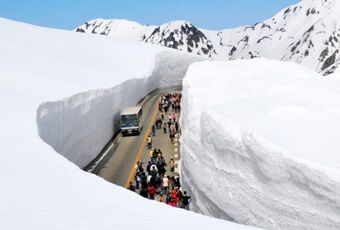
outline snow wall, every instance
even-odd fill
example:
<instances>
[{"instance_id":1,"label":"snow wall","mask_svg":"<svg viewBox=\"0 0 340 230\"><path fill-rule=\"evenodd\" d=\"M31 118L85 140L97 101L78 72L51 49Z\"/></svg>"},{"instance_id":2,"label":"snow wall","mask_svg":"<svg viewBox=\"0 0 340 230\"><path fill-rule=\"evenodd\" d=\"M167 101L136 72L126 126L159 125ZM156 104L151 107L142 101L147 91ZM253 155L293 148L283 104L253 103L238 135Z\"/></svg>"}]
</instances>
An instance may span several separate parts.
<instances>
[{"instance_id":1,"label":"snow wall","mask_svg":"<svg viewBox=\"0 0 340 230\"><path fill-rule=\"evenodd\" d=\"M53 147L55 151L64 156L69 160L82 168L89 164L100 152L108 142L119 129L119 122L121 110L127 107L136 105L138 101L152 91L159 88L175 86L181 86L183 78L189 65L195 61L204 59L193 55L180 54L179 52L167 51L156 54L155 63L151 76L143 78L133 78L111 88L105 89L94 90L77 94L65 99L53 102L47 102L40 105L37 111L37 123L40 137L47 143Z\"/></svg>"},{"instance_id":2,"label":"snow wall","mask_svg":"<svg viewBox=\"0 0 340 230\"><path fill-rule=\"evenodd\" d=\"M133 104L155 87L178 84L183 76L188 64L198 58L168 49L136 42L128 42L102 36L86 35L67 31L43 28L0 18L0 141L1 164L0 171L0 203L1 229L21 230L54 229L90 230L95 229L148 229L152 228L157 229L206 229L210 227L217 229L255 229L247 226L242 226L179 209L175 209L165 204L145 199L134 193L106 181L98 176L82 171L78 166L59 154L48 144L42 140L39 134L59 148L58 144L63 138L68 145L63 151L73 151L78 154L77 148L82 148L78 142L92 148L83 138L79 132L85 132L107 138L110 132L105 129L106 135L101 134L101 130L96 129L89 124L94 121L100 126L105 126L105 122L112 129L114 115L120 106ZM85 165L87 156L66 156ZM91 136L87 141L94 145L98 139ZM171 224L165 224L169 219L177 220ZM111 118L107 117L102 113L111 113ZM69 132L78 137L73 139ZM93 151L101 150L98 145ZM51 135L58 135L54 140ZM49 126L51 134L47 132ZM72 120L76 123L73 127ZM61 127L55 127L59 123Z\"/></svg>"},{"instance_id":3,"label":"snow wall","mask_svg":"<svg viewBox=\"0 0 340 230\"><path fill-rule=\"evenodd\" d=\"M181 155L181 165L182 183L193 197L192 206L194 211L214 217L226 219L239 223L271 229L339 229L340 223L340 146L339 142L340 134L340 80L335 78L322 78L317 74L292 63L282 63L266 60L250 60L251 61L213 62L201 62L190 66L183 83Z\"/></svg>"}]
</instances>

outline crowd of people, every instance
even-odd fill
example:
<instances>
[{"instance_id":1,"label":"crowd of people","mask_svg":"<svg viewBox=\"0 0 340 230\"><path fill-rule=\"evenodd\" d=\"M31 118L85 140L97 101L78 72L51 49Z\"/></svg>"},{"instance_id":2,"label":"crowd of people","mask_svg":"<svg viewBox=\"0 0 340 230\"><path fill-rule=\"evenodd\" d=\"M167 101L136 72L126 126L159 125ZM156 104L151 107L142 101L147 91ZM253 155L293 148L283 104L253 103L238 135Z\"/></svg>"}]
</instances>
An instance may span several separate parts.
<instances>
[{"instance_id":1,"label":"crowd of people","mask_svg":"<svg viewBox=\"0 0 340 230\"><path fill-rule=\"evenodd\" d=\"M178 121L178 113L180 112L181 108L180 104L181 98L181 93L168 93L162 95L158 107L160 114L155 123L155 127L159 129L163 129L163 134L169 133L169 137L171 141L172 143L173 141L176 133L180 133L180 131Z\"/></svg>"},{"instance_id":2,"label":"crowd of people","mask_svg":"<svg viewBox=\"0 0 340 230\"><path fill-rule=\"evenodd\" d=\"M160 114L152 128L152 131L147 140L147 144L149 151L149 160L145 168L144 167L142 162L138 162L135 169L135 184L131 181L128 188L132 191L137 192L142 196L149 199L156 200L160 202L164 202L171 206L183 208L189 210L190 195L189 197L186 191L182 191L178 175L174 174L175 170L175 162L172 156L167 163L161 150L160 149L152 148L152 138L156 133L156 129L163 129L164 134L168 133L172 143L175 136L179 131L177 116L180 111L180 107L181 93L167 93L162 95L158 106ZM170 170L170 174L176 175L174 176L170 176L166 174L168 166Z\"/></svg>"}]
</instances>

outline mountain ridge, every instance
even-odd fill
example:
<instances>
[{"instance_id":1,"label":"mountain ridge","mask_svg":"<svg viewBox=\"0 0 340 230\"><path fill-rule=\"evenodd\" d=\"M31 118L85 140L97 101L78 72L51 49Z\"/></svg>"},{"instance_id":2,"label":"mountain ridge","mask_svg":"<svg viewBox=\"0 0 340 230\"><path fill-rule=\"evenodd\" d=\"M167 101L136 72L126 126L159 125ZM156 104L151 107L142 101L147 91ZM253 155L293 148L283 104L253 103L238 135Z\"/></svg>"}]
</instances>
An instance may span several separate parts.
<instances>
[{"instance_id":1,"label":"mountain ridge","mask_svg":"<svg viewBox=\"0 0 340 230\"><path fill-rule=\"evenodd\" d=\"M303 0L298 3L283 9L276 14L271 18L254 24L230 29L218 30L209 30L200 28L187 21L173 21L157 26L142 25L138 23L126 20L112 20L96 19L89 21L74 30L78 32L101 34L124 39L130 39L159 45L222 60L249 59L262 57L279 60L296 62L324 75L328 75L334 72L338 67L340 63L340 56L339 52L340 44L340 17L337 12L340 12L340 3L335 0Z\"/></svg>"}]
</instances>

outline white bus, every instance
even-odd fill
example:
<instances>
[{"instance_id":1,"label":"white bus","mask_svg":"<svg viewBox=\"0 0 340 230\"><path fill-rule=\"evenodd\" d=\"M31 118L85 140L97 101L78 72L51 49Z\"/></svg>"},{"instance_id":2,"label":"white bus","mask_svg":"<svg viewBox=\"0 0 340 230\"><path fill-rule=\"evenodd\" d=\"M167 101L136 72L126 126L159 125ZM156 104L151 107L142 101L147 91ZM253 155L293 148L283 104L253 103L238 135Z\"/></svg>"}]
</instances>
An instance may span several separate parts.
<instances>
[{"instance_id":1,"label":"white bus","mask_svg":"<svg viewBox=\"0 0 340 230\"><path fill-rule=\"evenodd\" d=\"M139 106L135 106L137 107L130 107L125 109L121 114L121 119L120 123L121 127L121 131L123 135L130 134L134 134L134 133L138 134L140 133L143 126L142 117L142 108Z\"/></svg>"}]
</instances>

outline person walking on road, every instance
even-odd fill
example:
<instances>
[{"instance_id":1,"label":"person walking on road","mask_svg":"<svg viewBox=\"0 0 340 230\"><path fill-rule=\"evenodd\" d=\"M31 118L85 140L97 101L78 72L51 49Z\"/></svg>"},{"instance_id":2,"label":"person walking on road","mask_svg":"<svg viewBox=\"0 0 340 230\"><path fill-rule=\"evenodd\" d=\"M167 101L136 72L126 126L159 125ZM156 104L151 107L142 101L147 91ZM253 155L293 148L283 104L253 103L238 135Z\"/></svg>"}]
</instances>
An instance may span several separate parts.
<instances>
[{"instance_id":1,"label":"person walking on road","mask_svg":"<svg viewBox=\"0 0 340 230\"><path fill-rule=\"evenodd\" d=\"M176 112L173 112L172 114L172 118L173 122L176 122L177 116Z\"/></svg>"},{"instance_id":2,"label":"person walking on road","mask_svg":"<svg viewBox=\"0 0 340 230\"><path fill-rule=\"evenodd\" d=\"M152 139L150 135L149 135L147 139L148 150L149 149L151 149L152 145Z\"/></svg>"},{"instance_id":3,"label":"person walking on road","mask_svg":"<svg viewBox=\"0 0 340 230\"><path fill-rule=\"evenodd\" d=\"M148 186L147 181L147 177L145 173L146 172L142 172L141 181L141 188L143 189L147 189Z\"/></svg>"},{"instance_id":4,"label":"person walking on road","mask_svg":"<svg viewBox=\"0 0 340 230\"><path fill-rule=\"evenodd\" d=\"M139 189L139 185L141 181L141 176L142 176L140 171L138 168L135 175L136 189Z\"/></svg>"},{"instance_id":5,"label":"person walking on road","mask_svg":"<svg viewBox=\"0 0 340 230\"><path fill-rule=\"evenodd\" d=\"M182 204L184 209L189 210L189 205L190 199L191 197L187 195L187 193L185 190L184 193L182 197Z\"/></svg>"},{"instance_id":6,"label":"person walking on road","mask_svg":"<svg viewBox=\"0 0 340 230\"><path fill-rule=\"evenodd\" d=\"M172 115L171 112L168 116L168 121L172 122Z\"/></svg>"},{"instance_id":7,"label":"person walking on road","mask_svg":"<svg viewBox=\"0 0 340 230\"><path fill-rule=\"evenodd\" d=\"M172 156L169 162L170 170L172 172L174 172L175 164L174 158Z\"/></svg>"},{"instance_id":8,"label":"person walking on road","mask_svg":"<svg viewBox=\"0 0 340 230\"><path fill-rule=\"evenodd\" d=\"M152 136L155 136L156 134L156 128L154 124L152 127Z\"/></svg>"},{"instance_id":9,"label":"person walking on road","mask_svg":"<svg viewBox=\"0 0 340 230\"><path fill-rule=\"evenodd\" d=\"M170 196L167 202L167 204L173 207L176 207L176 203L174 201L172 196Z\"/></svg>"},{"instance_id":10,"label":"person walking on road","mask_svg":"<svg viewBox=\"0 0 340 230\"><path fill-rule=\"evenodd\" d=\"M173 123L170 125L170 132L175 133L176 133L175 126Z\"/></svg>"},{"instance_id":11,"label":"person walking on road","mask_svg":"<svg viewBox=\"0 0 340 230\"><path fill-rule=\"evenodd\" d=\"M175 133L174 132L170 132L169 135L169 137L172 144L174 141Z\"/></svg>"},{"instance_id":12,"label":"person walking on road","mask_svg":"<svg viewBox=\"0 0 340 230\"><path fill-rule=\"evenodd\" d=\"M158 169L156 165L151 165L150 169L151 175L155 175L156 176L158 172Z\"/></svg>"},{"instance_id":13,"label":"person walking on road","mask_svg":"<svg viewBox=\"0 0 340 230\"><path fill-rule=\"evenodd\" d=\"M151 171L150 169L152 164L151 161L148 161L148 163L146 167L146 170L149 176ZM152 155L150 156L151 159ZM152 154L152 153L151 153Z\"/></svg>"},{"instance_id":14,"label":"person walking on road","mask_svg":"<svg viewBox=\"0 0 340 230\"><path fill-rule=\"evenodd\" d=\"M163 124L163 133L166 134L167 132L167 125L165 121Z\"/></svg>"},{"instance_id":15,"label":"person walking on road","mask_svg":"<svg viewBox=\"0 0 340 230\"><path fill-rule=\"evenodd\" d=\"M169 183L169 179L168 179L167 175L164 175L163 181L162 184L163 190L163 194L167 194L168 192Z\"/></svg>"},{"instance_id":16,"label":"person walking on road","mask_svg":"<svg viewBox=\"0 0 340 230\"><path fill-rule=\"evenodd\" d=\"M181 189L182 188L178 188L176 187L175 191L176 189L176 195L178 202L178 207L182 208L183 207L182 203L182 199L183 195Z\"/></svg>"},{"instance_id":17,"label":"person walking on road","mask_svg":"<svg viewBox=\"0 0 340 230\"><path fill-rule=\"evenodd\" d=\"M135 187L134 187L132 182L130 182L128 188L129 190L135 192Z\"/></svg>"},{"instance_id":18,"label":"person walking on road","mask_svg":"<svg viewBox=\"0 0 340 230\"><path fill-rule=\"evenodd\" d=\"M148 187L148 190L149 198L153 200L155 195L155 189L154 185L150 183Z\"/></svg>"},{"instance_id":19,"label":"person walking on road","mask_svg":"<svg viewBox=\"0 0 340 230\"><path fill-rule=\"evenodd\" d=\"M148 187L146 188L141 188L140 193L141 196L145 198L148 198Z\"/></svg>"},{"instance_id":20,"label":"person walking on road","mask_svg":"<svg viewBox=\"0 0 340 230\"><path fill-rule=\"evenodd\" d=\"M156 164L157 162L158 154L158 150L156 149L154 149L152 154L151 161L152 164Z\"/></svg>"}]
</instances>

